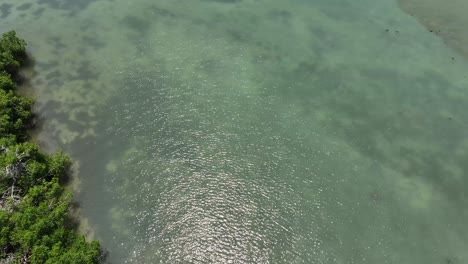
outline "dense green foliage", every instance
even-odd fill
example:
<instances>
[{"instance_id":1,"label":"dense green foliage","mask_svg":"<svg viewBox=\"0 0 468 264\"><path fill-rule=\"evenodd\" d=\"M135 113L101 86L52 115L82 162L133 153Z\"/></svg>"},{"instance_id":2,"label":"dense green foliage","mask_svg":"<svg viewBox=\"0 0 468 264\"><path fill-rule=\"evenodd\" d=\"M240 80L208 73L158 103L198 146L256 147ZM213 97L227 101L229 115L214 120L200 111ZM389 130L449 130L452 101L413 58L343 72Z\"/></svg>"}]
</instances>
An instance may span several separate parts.
<instances>
[{"instance_id":1,"label":"dense green foliage","mask_svg":"<svg viewBox=\"0 0 468 264\"><path fill-rule=\"evenodd\" d=\"M0 40L0 73L2 70L10 74L15 74L18 70L21 65L25 62L27 57L26 55L25 48L26 44L25 41L16 37L16 31L11 31L4 34Z\"/></svg>"},{"instance_id":2,"label":"dense green foliage","mask_svg":"<svg viewBox=\"0 0 468 264\"><path fill-rule=\"evenodd\" d=\"M27 141L27 129L33 117L31 110L33 100L15 94L16 83L12 80L26 60L25 42L17 37L14 30L3 35L0 41L0 263L97 263L100 252L98 242L87 243L83 236L78 235L75 231L65 228L71 201L71 194L60 185L66 175L71 161L68 156L60 152L52 156L41 152L36 144Z\"/></svg>"}]
</instances>

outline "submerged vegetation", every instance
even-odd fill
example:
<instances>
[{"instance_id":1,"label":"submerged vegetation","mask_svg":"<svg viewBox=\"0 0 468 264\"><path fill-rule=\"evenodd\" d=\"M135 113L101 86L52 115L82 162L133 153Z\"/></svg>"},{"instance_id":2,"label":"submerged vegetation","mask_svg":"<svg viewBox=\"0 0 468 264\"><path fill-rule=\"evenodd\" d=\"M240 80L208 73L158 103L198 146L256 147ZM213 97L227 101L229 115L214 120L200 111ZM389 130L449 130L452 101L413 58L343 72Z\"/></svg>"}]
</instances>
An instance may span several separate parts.
<instances>
[{"instance_id":1,"label":"submerged vegetation","mask_svg":"<svg viewBox=\"0 0 468 264\"><path fill-rule=\"evenodd\" d=\"M71 207L71 194L61 186L65 179L71 162L69 157L61 152L51 155L41 152L36 144L28 142L27 128L32 124L33 115L31 109L34 101L15 93L18 70L24 65L27 60L25 49L26 44L24 40L18 38L13 30L4 34L0 40L0 263L97 263L100 255L100 247L98 242L86 242L84 237L67 227L68 213Z\"/></svg>"}]
</instances>

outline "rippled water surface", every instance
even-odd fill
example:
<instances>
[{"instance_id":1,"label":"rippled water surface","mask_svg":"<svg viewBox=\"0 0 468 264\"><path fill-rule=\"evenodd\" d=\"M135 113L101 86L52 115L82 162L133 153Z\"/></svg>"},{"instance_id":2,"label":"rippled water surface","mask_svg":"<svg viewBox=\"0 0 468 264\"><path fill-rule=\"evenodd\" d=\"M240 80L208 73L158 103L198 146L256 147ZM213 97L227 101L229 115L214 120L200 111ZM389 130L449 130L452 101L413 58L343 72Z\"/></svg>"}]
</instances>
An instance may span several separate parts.
<instances>
[{"instance_id":1,"label":"rippled water surface","mask_svg":"<svg viewBox=\"0 0 468 264\"><path fill-rule=\"evenodd\" d=\"M28 91L34 94L41 129L35 137L46 150L63 148L77 160L76 200L82 205L82 228L88 237L101 240L111 263L368 263L455 264L468 262L468 133L468 65L462 45L465 35L453 29L449 35L432 31L427 21L433 19L442 28L462 28L465 18L457 2L430 0L426 6L415 0L190 0L93 0L3 0L0 4L0 31L14 29L29 42L28 49L36 61ZM438 13L429 10L452 10Z\"/></svg>"}]
</instances>

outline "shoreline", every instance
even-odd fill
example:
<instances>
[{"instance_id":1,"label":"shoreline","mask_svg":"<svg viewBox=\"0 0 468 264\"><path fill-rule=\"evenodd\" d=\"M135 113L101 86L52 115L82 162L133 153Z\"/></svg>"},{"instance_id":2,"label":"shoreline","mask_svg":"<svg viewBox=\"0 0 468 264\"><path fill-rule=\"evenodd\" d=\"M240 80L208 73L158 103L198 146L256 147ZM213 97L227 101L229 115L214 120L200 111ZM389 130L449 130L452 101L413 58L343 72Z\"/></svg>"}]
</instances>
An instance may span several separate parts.
<instances>
[{"instance_id":1,"label":"shoreline","mask_svg":"<svg viewBox=\"0 0 468 264\"><path fill-rule=\"evenodd\" d=\"M88 220L79 218L79 207L74 206L71 193L77 190L76 170L77 164L72 161L70 157L59 150L51 154L49 147L45 147L49 151L43 152L44 147L37 135L33 102L30 97L32 90L27 90L28 77L34 74L31 58L26 52L26 42L16 36L16 31L9 31L0 38L0 191L0 263L11 263L15 262L26 263L99 263L105 260L99 241L89 241L93 234L88 225L83 225ZM26 76L20 74L25 68Z\"/></svg>"},{"instance_id":2,"label":"shoreline","mask_svg":"<svg viewBox=\"0 0 468 264\"><path fill-rule=\"evenodd\" d=\"M468 2L461 0L456 0L449 3L433 0L398 0L398 5L401 10L410 16L414 17L416 20L430 32L441 38L445 44L465 58L468 59L468 35L465 30L463 25L468 26L468 19L462 12L468 8ZM455 18L458 23L453 23Z\"/></svg>"}]
</instances>

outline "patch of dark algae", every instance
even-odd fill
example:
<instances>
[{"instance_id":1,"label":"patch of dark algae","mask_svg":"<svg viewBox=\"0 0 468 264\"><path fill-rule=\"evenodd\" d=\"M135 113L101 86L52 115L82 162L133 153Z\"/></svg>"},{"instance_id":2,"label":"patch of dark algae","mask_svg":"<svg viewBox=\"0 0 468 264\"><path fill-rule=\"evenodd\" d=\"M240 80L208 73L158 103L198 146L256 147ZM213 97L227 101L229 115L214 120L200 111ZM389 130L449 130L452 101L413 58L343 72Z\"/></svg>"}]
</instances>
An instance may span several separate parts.
<instances>
[{"instance_id":1,"label":"patch of dark algae","mask_svg":"<svg viewBox=\"0 0 468 264\"><path fill-rule=\"evenodd\" d=\"M10 4L4 3L0 5L0 18L4 18L8 17L11 11L12 5Z\"/></svg>"},{"instance_id":2,"label":"patch of dark algae","mask_svg":"<svg viewBox=\"0 0 468 264\"><path fill-rule=\"evenodd\" d=\"M70 15L74 15L83 10L87 8L91 3L99 1L104 1L102 0L38 0L38 3L42 5L46 5L48 8L64 10L64 11L68 11Z\"/></svg>"}]
</instances>

